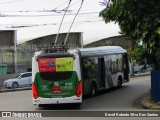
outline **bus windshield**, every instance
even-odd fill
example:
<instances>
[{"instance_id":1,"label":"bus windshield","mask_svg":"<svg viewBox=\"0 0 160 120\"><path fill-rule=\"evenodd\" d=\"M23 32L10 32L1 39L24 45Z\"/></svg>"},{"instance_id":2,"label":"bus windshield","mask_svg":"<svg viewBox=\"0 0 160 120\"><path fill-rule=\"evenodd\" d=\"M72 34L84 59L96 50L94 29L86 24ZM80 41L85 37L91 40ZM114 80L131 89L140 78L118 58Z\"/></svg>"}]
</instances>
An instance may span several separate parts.
<instances>
[{"instance_id":1,"label":"bus windshield","mask_svg":"<svg viewBox=\"0 0 160 120\"><path fill-rule=\"evenodd\" d=\"M67 71L63 72L52 72L54 73L48 72L50 73L46 72L40 73L40 75L43 80L56 81L66 80L71 78L72 77L72 73L74 72L71 71Z\"/></svg>"}]
</instances>

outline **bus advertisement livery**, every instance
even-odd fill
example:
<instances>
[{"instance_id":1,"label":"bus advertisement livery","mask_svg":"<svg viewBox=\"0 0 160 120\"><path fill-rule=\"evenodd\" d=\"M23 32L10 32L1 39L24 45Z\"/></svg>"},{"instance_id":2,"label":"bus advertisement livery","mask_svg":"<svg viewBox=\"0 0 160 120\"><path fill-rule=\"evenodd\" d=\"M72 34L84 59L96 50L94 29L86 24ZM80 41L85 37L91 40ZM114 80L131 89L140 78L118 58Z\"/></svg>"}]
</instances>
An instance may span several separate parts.
<instances>
[{"instance_id":1,"label":"bus advertisement livery","mask_svg":"<svg viewBox=\"0 0 160 120\"><path fill-rule=\"evenodd\" d=\"M122 84L129 81L129 69L127 55L127 51L118 46L107 46L105 47L99 47L91 48L77 49L69 50L65 52L56 51L52 52L36 52L32 60L32 84L33 104L40 106L47 104L53 104L72 103L76 105L80 106L82 102L82 96L89 94L93 97L98 91L107 89L118 86L120 87Z\"/></svg>"}]
</instances>

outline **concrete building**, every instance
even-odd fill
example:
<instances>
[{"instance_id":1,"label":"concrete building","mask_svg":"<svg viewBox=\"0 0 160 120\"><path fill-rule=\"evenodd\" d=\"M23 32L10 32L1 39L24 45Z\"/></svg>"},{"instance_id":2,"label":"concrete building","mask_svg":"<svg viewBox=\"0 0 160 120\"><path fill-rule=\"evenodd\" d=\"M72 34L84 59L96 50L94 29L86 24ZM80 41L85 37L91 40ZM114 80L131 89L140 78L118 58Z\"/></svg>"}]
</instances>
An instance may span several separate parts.
<instances>
[{"instance_id":1,"label":"concrete building","mask_svg":"<svg viewBox=\"0 0 160 120\"><path fill-rule=\"evenodd\" d=\"M38 51L43 49L52 48L55 42L56 36L56 34L52 35L50 35L41 37L34 39L28 41L24 43L25 48L23 48L29 50L34 51ZM70 33L67 40L66 45L67 46L70 48L79 48L83 47L82 33L80 32L76 32L74 33ZM60 34L59 35L59 36L57 40L57 44L58 46L61 45L62 45L62 44L65 40L67 33L62 33Z\"/></svg>"},{"instance_id":2,"label":"concrete building","mask_svg":"<svg viewBox=\"0 0 160 120\"><path fill-rule=\"evenodd\" d=\"M124 36L117 36L108 38L100 40L99 40L95 42L93 42L84 46L85 47L91 47L106 46L120 46L125 49L127 50L130 49L130 40Z\"/></svg>"},{"instance_id":3,"label":"concrete building","mask_svg":"<svg viewBox=\"0 0 160 120\"><path fill-rule=\"evenodd\" d=\"M14 30L1 30L0 33L0 74L12 73L17 72L23 72L27 71L28 68L31 68L32 62L31 62L34 52L49 48L51 48L55 42L56 34L52 35L45 36L34 39L27 41L24 43L16 46L17 40L17 36L16 38L17 32ZM117 45L122 47L126 49L129 49L130 47L130 42L126 37L122 36L114 36L116 37L112 37L93 42L84 46L85 47L92 47ZM66 44L70 49L77 48L82 48L83 46L83 36L81 32L75 32L69 34L68 39ZM67 33L60 33L57 41L57 45L61 45L65 39Z\"/></svg>"},{"instance_id":4,"label":"concrete building","mask_svg":"<svg viewBox=\"0 0 160 120\"><path fill-rule=\"evenodd\" d=\"M16 70L16 53L15 55L16 51L15 53L16 49L16 41L17 43L16 32L18 31L14 30L0 30L0 75L3 74L5 74L11 72L15 72Z\"/></svg>"},{"instance_id":5,"label":"concrete building","mask_svg":"<svg viewBox=\"0 0 160 120\"><path fill-rule=\"evenodd\" d=\"M17 65L18 72L27 71L28 68L31 68L32 64L32 58L34 54L34 52L40 51L45 49L52 48L55 41L56 35L55 33L54 35L50 35L41 37L24 42L26 43L20 44L17 46L17 61L18 67ZM66 43L66 44L70 49L75 48L79 48L83 47L82 38L83 37L81 32L76 32L74 33L70 33L68 37L68 39ZM64 40L65 40L67 33L60 33L57 42L58 47L60 45L61 45Z\"/></svg>"}]
</instances>

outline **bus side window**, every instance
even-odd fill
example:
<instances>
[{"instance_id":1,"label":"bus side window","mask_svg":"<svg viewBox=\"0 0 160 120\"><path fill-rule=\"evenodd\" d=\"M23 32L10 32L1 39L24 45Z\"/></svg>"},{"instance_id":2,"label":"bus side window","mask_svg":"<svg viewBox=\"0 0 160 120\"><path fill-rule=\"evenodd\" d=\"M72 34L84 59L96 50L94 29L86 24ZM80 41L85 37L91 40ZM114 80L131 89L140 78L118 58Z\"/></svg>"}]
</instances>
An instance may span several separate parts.
<instances>
[{"instance_id":1,"label":"bus side window","mask_svg":"<svg viewBox=\"0 0 160 120\"><path fill-rule=\"evenodd\" d=\"M83 58L82 60L82 66L83 78L85 79L89 79L88 70L86 66L85 68L85 62Z\"/></svg>"}]
</instances>

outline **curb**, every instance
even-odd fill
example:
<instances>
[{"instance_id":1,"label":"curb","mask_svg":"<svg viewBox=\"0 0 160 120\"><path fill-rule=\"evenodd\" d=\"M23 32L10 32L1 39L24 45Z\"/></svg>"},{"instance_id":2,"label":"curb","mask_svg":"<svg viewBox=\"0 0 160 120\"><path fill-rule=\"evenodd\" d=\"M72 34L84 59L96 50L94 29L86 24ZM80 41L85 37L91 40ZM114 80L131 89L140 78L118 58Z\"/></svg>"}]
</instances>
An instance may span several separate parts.
<instances>
[{"instance_id":1,"label":"curb","mask_svg":"<svg viewBox=\"0 0 160 120\"><path fill-rule=\"evenodd\" d=\"M130 78L142 77L146 76L150 76L152 74L148 73L146 74L141 74L135 75L131 75Z\"/></svg>"},{"instance_id":2,"label":"curb","mask_svg":"<svg viewBox=\"0 0 160 120\"><path fill-rule=\"evenodd\" d=\"M157 103L151 100L151 95L149 91L147 94L146 92L146 96L145 94L141 102L142 107L146 109L159 110L160 110L160 103Z\"/></svg>"},{"instance_id":3,"label":"curb","mask_svg":"<svg viewBox=\"0 0 160 120\"><path fill-rule=\"evenodd\" d=\"M31 90L33 88L30 87L26 87L28 88L23 88L11 89L5 90L1 90L0 93L9 92L21 91L26 90Z\"/></svg>"}]
</instances>

